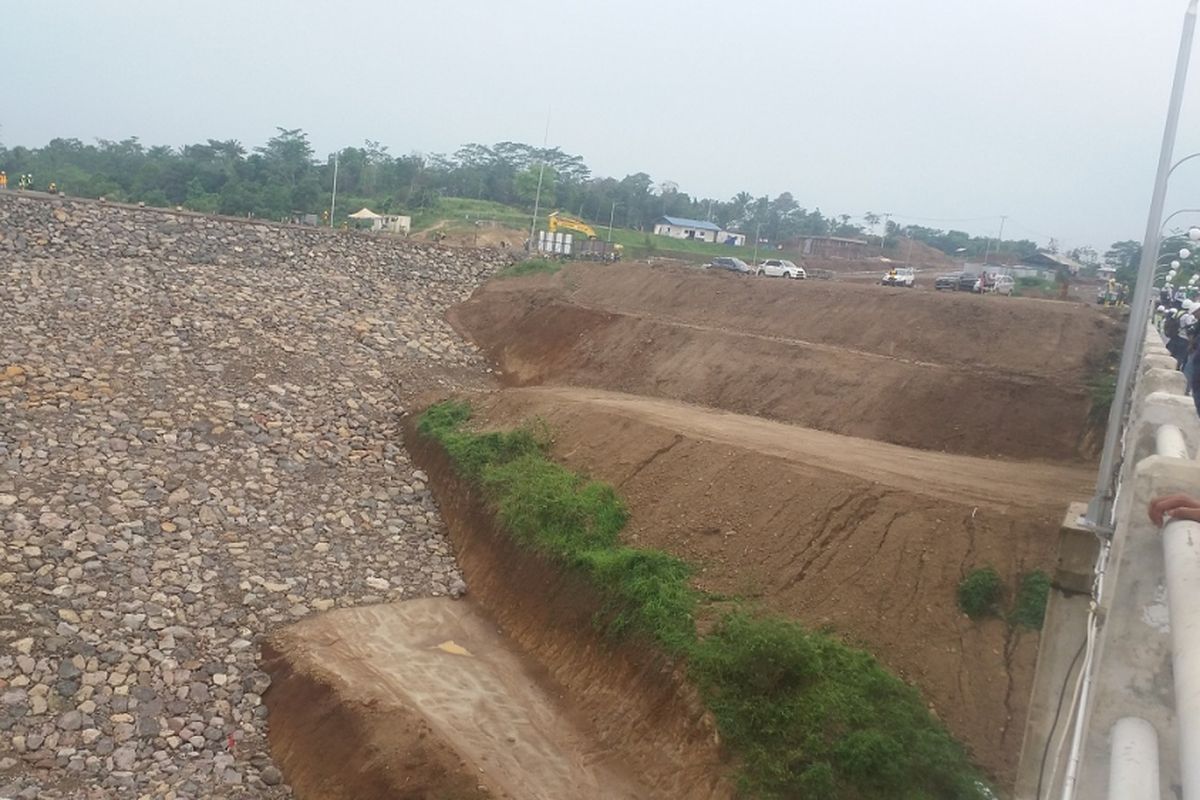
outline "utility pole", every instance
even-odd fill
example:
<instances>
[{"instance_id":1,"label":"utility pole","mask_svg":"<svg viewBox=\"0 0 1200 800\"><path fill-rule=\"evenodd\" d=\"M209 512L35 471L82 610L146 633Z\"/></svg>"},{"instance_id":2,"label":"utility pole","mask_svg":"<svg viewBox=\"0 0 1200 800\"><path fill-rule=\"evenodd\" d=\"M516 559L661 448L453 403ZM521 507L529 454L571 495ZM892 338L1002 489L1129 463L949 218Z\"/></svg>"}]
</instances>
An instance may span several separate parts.
<instances>
[{"instance_id":1,"label":"utility pole","mask_svg":"<svg viewBox=\"0 0 1200 800\"><path fill-rule=\"evenodd\" d=\"M752 268L753 267L757 268L758 258L759 237L761 229L761 221L756 227L754 252Z\"/></svg>"},{"instance_id":2,"label":"utility pole","mask_svg":"<svg viewBox=\"0 0 1200 800\"><path fill-rule=\"evenodd\" d=\"M884 221L883 230L881 236L880 251L880 255L883 256L885 242L888 229L888 223L890 219L891 213L884 213Z\"/></svg>"},{"instance_id":3,"label":"utility pole","mask_svg":"<svg viewBox=\"0 0 1200 800\"><path fill-rule=\"evenodd\" d=\"M611 243L612 241L612 234L613 224L615 212L616 201L613 201L610 210L610 219L608 227L608 242Z\"/></svg>"},{"instance_id":4,"label":"utility pole","mask_svg":"<svg viewBox=\"0 0 1200 800\"><path fill-rule=\"evenodd\" d=\"M338 153L335 152L333 179L330 215L330 227L333 228L335 224L336 194L337 185L338 163Z\"/></svg>"},{"instance_id":5,"label":"utility pole","mask_svg":"<svg viewBox=\"0 0 1200 800\"><path fill-rule=\"evenodd\" d=\"M548 133L550 122L550 109L548 108L543 140L543 144L540 162L537 186L535 197L535 206L531 223L531 228L529 240L529 252L533 252L535 246L536 224L540 206L540 193L542 188L545 163L545 152L548 141Z\"/></svg>"}]
</instances>

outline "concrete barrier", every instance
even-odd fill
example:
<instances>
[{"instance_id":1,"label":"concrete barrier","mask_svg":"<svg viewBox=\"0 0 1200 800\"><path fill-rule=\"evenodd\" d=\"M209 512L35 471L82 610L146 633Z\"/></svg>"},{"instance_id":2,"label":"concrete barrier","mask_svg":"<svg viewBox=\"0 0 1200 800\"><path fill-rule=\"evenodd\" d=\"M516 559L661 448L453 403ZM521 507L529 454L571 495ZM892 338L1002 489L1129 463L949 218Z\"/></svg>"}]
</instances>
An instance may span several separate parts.
<instances>
[{"instance_id":1,"label":"concrete barrier","mask_svg":"<svg viewBox=\"0 0 1200 800\"><path fill-rule=\"evenodd\" d=\"M1200 523L1180 520L1168 523L1162 532L1167 588L1178 734L1179 764L1183 798L1200 798Z\"/></svg>"},{"instance_id":2,"label":"concrete barrier","mask_svg":"<svg viewBox=\"0 0 1200 800\"><path fill-rule=\"evenodd\" d=\"M1159 777L1157 733L1152 725L1144 719L1133 717L1123 717L1112 726L1112 742L1108 796L1109 800L1161 800Z\"/></svg>"},{"instance_id":3,"label":"concrete barrier","mask_svg":"<svg viewBox=\"0 0 1200 800\"><path fill-rule=\"evenodd\" d=\"M1154 368L1172 369L1176 369L1176 361L1167 351L1160 354L1150 354L1145 357L1143 365L1143 370Z\"/></svg>"}]
</instances>

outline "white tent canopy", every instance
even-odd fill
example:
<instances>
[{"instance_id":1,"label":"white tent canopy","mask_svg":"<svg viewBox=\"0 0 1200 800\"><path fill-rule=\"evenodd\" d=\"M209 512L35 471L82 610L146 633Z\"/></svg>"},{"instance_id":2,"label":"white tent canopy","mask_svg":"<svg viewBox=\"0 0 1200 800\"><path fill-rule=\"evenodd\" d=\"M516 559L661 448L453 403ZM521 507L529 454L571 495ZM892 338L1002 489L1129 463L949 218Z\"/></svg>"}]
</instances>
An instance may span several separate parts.
<instances>
[{"instance_id":1,"label":"white tent canopy","mask_svg":"<svg viewBox=\"0 0 1200 800\"><path fill-rule=\"evenodd\" d=\"M382 219L382 216L364 207L360 210L354 213L349 215L349 218L360 220L377 220Z\"/></svg>"}]
</instances>

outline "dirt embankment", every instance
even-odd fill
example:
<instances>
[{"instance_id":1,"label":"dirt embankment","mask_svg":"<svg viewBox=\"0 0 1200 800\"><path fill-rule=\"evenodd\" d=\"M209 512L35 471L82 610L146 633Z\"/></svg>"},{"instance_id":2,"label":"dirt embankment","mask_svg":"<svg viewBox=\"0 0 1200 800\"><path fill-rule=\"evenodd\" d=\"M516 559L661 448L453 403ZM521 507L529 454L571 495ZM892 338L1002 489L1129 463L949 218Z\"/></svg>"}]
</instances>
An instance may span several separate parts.
<instances>
[{"instance_id":1,"label":"dirt embankment","mask_svg":"<svg viewBox=\"0 0 1200 800\"><path fill-rule=\"evenodd\" d=\"M677 403L583 389L549 387L506 391L476 399L483 426L508 426L535 416L546 419L555 435L553 456L571 467L616 485L633 512L624 536L630 543L666 549L698 566L696 585L714 594L749 598L815 627L826 626L877 655L891 669L920 688L934 710L1000 785L1012 785L1036 660L1037 634L1015 630L999 619L973 623L956 609L955 587L968 570L992 564L1012 588L1026 571L1051 567L1063 497L1084 496L1091 479L1090 470L1063 466L1018 464L910 450Z\"/></svg>"},{"instance_id":2,"label":"dirt embankment","mask_svg":"<svg viewBox=\"0 0 1200 800\"><path fill-rule=\"evenodd\" d=\"M595 619L607 613L602 597L584 579L515 544L469 484L459 479L439 446L420 437L409 424L406 439L413 458L428 474L471 591L470 601L425 600L342 610L311 618L275 633L264 647L263 667L273 678L265 700L270 710L272 752L300 797L334 800L477 798L620 800L731 800L734 791L725 776L732 769L721 751L713 719L677 665L642 642L610 640L597 630Z\"/></svg>"},{"instance_id":3,"label":"dirt embankment","mask_svg":"<svg viewBox=\"0 0 1200 800\"><path fill-rule=\"evenodd\" d=\"M1087 307L1017 299L916 293L901 289L744 278L685 269L616 265L569 268L555 276L516 281L493 281L448 314L452 324L490 353L511 386L554 383L602 388L681 400L917 448L983 456L1063 461L1092 458L1095 438L1088 419L1092 398L1087 382L1116 342L1118 327L1109 317Z\"/></svg>"},{"instance_id":4,"label":"dirt embankment","mask_svg":"<svg viewBox=\"0 0 1200 800\"><path fill-rule=\"evenodd\" d=\"M588 762L621 767L641 784L641 798L727 800L734 794L724 776L730 771L718 742L714 720L676 665L640 641L617 642L597 631L595 620L605 613L603 598L583 579L518 546L485 506L480 495L456 475L440 447L422 438L408 424L405 445L427 473L471 591L472 598L518 648L545 672L545 679L562 699L565 710L592 736L593 750L587 754Z\"/></svg>"}]
</instances>

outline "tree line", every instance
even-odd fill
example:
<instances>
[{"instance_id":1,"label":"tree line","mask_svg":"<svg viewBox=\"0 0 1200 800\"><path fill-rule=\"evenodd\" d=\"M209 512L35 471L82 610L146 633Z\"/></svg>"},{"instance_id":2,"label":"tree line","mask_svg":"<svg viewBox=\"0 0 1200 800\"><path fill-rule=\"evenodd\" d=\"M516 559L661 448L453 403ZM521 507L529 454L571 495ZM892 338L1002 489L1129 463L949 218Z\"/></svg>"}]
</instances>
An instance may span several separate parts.
<instances>
[{"instance_id":1,"label":"tree line","mask_svg":"<svg viewBox=\"0 0 1200 800\"><path fill-rule=\"evenodd\" d=\"M662 215L701 219L770 243L805 235L865 237L879 243L879 215L827 215L818 208L806 209L788 191L773 197L741 191L729 199L693 197L671 181L655 181L646 171L619 178L594 176L582 157L554 147L537 147L523 143L465 144L452 153L393 155L381 142L370 140L319 159L303 129L279 129L263 146L248 148L237 140L210 140L180 147L146 146L136 137L88 144L73 138L57 138L38 148L0 146L0 168L10 176L33 174L35 188L44 189L52 181L67 194L165 206L181 206L200 212L274 219L328 212L337 158L338 219L364 205L383 213L412 213L436 208L441 197L461 197L492 201L531 210L539 193L542 213L556 208L596 224L607 224L611 216L618 226L650 231ZM1026 240L996 242L990 238L889 221L883 234L887 245L908 236L945 252L979 258L987 251L1021 256L1037 251L1036 243Z\"/></svg>"}]
</instances>

